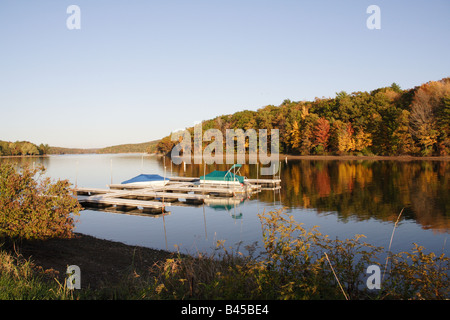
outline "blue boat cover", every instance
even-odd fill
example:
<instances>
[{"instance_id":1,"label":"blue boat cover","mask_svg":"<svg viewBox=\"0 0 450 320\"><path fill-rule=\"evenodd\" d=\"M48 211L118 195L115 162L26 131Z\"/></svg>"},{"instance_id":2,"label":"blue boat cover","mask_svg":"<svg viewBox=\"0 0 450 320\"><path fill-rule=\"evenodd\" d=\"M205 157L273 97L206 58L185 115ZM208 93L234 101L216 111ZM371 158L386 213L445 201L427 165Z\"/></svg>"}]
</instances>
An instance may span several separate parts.
<instances>
[{"instance_id":1,"label":"blue boat cover","mask_svg":"<svg viewBox=\"0 0 450 320\"><path fill-rule=\"evenodd\" d=\"M133 178L122 182L122 184L125 184L139 182L144 182L159 181L163 181L164 179L165 178L161 176L156 174L141 174Z\"/></svg>"}]
</instances>

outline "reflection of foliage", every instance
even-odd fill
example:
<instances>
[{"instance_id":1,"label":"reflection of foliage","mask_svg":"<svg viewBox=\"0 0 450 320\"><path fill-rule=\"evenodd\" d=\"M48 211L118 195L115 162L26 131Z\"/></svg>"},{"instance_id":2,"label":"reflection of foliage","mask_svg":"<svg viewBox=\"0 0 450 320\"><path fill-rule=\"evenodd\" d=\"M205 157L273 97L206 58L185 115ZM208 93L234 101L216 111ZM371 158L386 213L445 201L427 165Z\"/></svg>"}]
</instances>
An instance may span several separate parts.
<instances>
[{"instance_id":1,"label":"reflection of foliage","mask_svg":"<svg viewBox=\"0 0 450 320\"><path fill-rule=\"evenodd\" d=\"M282 160L280 171L281 189L275 193L273 191L261 192L258 196L258 200L270 204L281 201L282 205L291 208L299 207L316 209L320 212L336 211L341 219L353 218L362 220L374 218L386 221L395 221L397 213L405 208L404 217L414 219L424 227L442 231L448 231L450 227L450 199L447 194L450 187L450 163L445 161L382 161L306 160L289 160L287 164ZM198 177L203 175L204 169L208 173L214 170L228 170L230 165L188 165L185 172L183 165L171 165L172 174L179 176ZM257 165L244 164L240 171L241 175L250 178L258 178ZM164 161L161 157L159 165L163 166Z\"/></svg>"},{"instance_id":2,"label":"reflection of foliage","mask_svg":"<svg viewBox=\"0 0 450 320\"><path fill-rule=\"evenodd\" d=\"M354 218L361 219L375 218L390 221L395 219L395 213L406 207L405 214L421 223L424 228L434 228L444 231L450 227L448 217L450 210L450 200L447 195L450 187L450 167L448 162L411 162L389 161L333 161L291 160L288 165L282 166L281 172L283 200L283 205L290 207L316 208L320 211L337 211L342 219ZM265 199L262 195L258 199Z\"/></svg>"}]
</instances>

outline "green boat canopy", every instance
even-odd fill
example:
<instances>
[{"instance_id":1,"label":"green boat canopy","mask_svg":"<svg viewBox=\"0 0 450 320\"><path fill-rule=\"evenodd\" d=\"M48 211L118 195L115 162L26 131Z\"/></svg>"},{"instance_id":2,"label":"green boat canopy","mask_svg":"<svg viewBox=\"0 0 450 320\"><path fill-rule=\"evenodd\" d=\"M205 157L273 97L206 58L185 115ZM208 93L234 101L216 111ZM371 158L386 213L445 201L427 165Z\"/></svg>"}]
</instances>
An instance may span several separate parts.
<instances>
[{"instance_id":1,"label":"green boat canopy","mask_svg":"<svg viewBox=\"0 0 450 320\"><path fill-rule=\"evenodd\" d=\"M211 181L222 181L229 182L238 181L243 184L244 182L244 177L235 174L229 171L218 171L216 170L204 176L201 176L200 179L201 181L206 180Z\"/></svg>"}]
</instances>

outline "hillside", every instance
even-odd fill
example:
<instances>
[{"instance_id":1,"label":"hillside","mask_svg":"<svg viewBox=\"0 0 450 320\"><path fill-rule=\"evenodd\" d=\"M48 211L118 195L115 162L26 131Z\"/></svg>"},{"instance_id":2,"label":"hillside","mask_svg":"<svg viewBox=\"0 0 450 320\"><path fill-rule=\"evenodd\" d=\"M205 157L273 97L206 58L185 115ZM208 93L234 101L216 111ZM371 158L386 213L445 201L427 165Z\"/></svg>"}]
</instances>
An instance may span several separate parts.
<instances>
[{"instance_id":1,"label":"hillside","mask_svg":"<svg viewBox=\"0 0 450 320\"><path fill-rule=\"evenodd\" d=\"M107 147L100 149L98 149L96 153L154 153L156 150L156 145L158 144L159 140L155 140L153 141L148 142L133 144L125 144Z\"/></svg>"},{"instance_id":2,"label":"hillside","mask_svg":"<svg viewBox=\"0 0 450 320\"><path fill-rule=\"evenodd\" d=\"M49 154L91 154L122 153L154 153L156 149L156 146L159 140L134 144L125 144L113 146L102 148L92 148L90 149L74 148L50 147Z\"/></svg>"},{"instance_id":3,"label":"hillside","mask_svg":"<svg viewBox=\"0 0 450 320\"><path fill-rule=\"evenodd\" d=\"M89 154L96 153L98 149L93 148L93 149L72 148L55 147L51 146L53 147L50 147L49 154Z\"/></svg>"},{"instance_id":4,"label":"hillside","mask_svg":"<svg viewBox=\"0 0 450 320\"><path fill-rule=\"evenodd\" d=\"M425 156L441 156L450 154L450 77L437 81L430 81L411 89L403 90L395 83L388 87L379 88L369 92L357 92L349 93L341 91L333 98L317 98L313 101L302 101L294 102L287 99L279 106L269 105L254 111L245 110L229 115L224 115L202 122L203 131L214 128L220 130L225 140L226 129L279 129L280 137L280 153L296 155L372 155L387 156L402 155ZM157 153L168 154L175 144L167 135L156 146ZM194 128L188 128L192 137ZM203 142L204 149L210 142Z\"/></svg>"}]
</instances>

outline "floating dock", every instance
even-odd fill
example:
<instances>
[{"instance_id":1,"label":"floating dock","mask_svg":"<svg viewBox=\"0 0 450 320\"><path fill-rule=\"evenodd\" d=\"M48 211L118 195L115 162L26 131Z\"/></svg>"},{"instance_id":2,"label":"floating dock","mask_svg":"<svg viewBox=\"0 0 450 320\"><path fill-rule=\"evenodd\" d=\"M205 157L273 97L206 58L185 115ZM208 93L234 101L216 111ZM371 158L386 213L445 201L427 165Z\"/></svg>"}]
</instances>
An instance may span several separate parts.
<instances>
[{"instance_id":1,"label":"floating dock","mask_svg":"<svg viewBox=\"0 0 450 320\"><path fill-rule=\"evenodd\" d=\"M281 179L249 179L245 178L244 180L247 185L258 186L256 185L267 187L276 187L281 185ZM200 182L200 178L190 177L171 177L170 176L169 181L174 182Z\"/></svg>"},{"instance_id":2,"label":"floating dock","mask_svg":"<svg viewBox=\"0 0 450 320\"><path fill-rule=\"evenodd\" d=\"M114 184L108 185L109 189L93 188L75 188L76 194L78 200L83 206L101 209L110 208L115 211L139 211L145 213L159 214L164 213L166 207L171 206L200 205L204 203L210 203L215 201L207 201L210 199L230 199L237 198L257 192L259 192L265 187L279 188L281 180L277 179L246 179L244 185L240 186L233 185L227 186L220 184L201 184L199 178L187 177L170 177L165 185L161 186L141 186L122 184Z\"/></svg>"}]
</instances>

